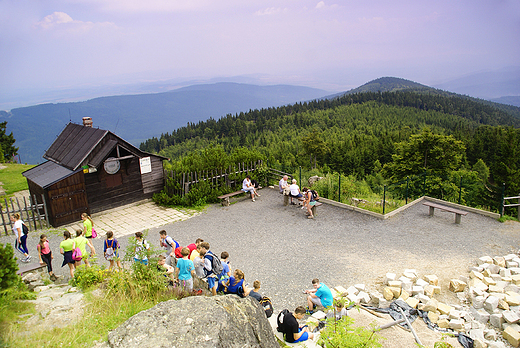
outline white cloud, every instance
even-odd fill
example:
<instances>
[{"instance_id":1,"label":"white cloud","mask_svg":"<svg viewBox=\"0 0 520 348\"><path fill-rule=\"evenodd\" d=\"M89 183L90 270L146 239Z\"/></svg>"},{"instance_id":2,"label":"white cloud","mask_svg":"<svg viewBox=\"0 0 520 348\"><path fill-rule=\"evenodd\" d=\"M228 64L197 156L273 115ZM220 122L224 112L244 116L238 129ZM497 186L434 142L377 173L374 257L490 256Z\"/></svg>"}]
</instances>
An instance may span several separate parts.
<instances>
[{"instance_id":1,"label":"white cloud","mask_svg":"<svg viewBox=\"0 0 520 348\"><path fill-rule=\"evenodd\" d=\"M272 7L261 10L257 11L256 10L255 15L263 16L261 15L272 15L277 14L283 12L285 12L287 9L278 8Z\"/></svg>"},{"instance_id":2,"label":"white cloud","mask_svg":"<svg viewBox=\"0 0 520 348\"><path fill-rule=\"evenodd\" d=\"M316 9L319 9L325 7L325 5L324 1L320 1L316 6Z\"/></svg>"},{"instance_id":3,"label":"white cloud","mask_svg":"<svg viewBox=\"0 0 520 348\"><path fill-rule=\"evenodd\" d=\"M36 26L45 29L47 29L59 24L68 23L74 22L72 18L67 14L63 12L54 12L54 13L45 17L40 21L36 23Z\"/></svg>"},{"instance_id":4,"label":"white cloud","mask_svg":"<svg viewBox=\"0 0 520 348\"><path fill-rule=\"evenodd\" d=\"M83 30L87 30L93 28L97 26L115 26L115 24L110 22L102 22L94 23L89 21L85 22L83 21L73 20L71 16L66 13L62 12L55 12L45 17L40 21L35 23L35 27L43 29L49 29L65 25L69 28L79 29Z\"/></svg>"}]
</instances>

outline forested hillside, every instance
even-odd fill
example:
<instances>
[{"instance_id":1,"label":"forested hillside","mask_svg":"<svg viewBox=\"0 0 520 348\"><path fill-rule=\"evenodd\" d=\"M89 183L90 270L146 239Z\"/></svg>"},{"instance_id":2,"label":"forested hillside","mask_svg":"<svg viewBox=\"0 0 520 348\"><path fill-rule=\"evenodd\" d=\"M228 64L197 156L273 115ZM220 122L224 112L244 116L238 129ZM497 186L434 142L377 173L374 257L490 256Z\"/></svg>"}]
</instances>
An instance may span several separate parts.
<instances>
[{"instance_id":1,"label":"forested hillside","mask_svg":"<svg viewBox=\"0 0 520 348\"><path fill-rule=\"evenodd\" d=\"M273 164L278 164L294 170L299 166L306 168L317 165L323 168L362 179L380 172L384 165L391 162L396 150L396 143L407 141L411 135L421 133L426 126L435 134L450 135L462 142L465 152L460 167L471 168L482 158L490 172L489 181L497 184L506 183L508 191L519 191L520 145L520 119L491 106L465 98L403 91L391 92L370 92L347 95L329 100L321 100L274 108L262 109L234 115L228 115L218 120L211 119L197 124L191 123L170 133L162 134L160 138L152 138L141 144L141 150L159 153L175 160L197 149L220 145L228 152L241 146L258 151Z\"/></svg>"}]
</instances>

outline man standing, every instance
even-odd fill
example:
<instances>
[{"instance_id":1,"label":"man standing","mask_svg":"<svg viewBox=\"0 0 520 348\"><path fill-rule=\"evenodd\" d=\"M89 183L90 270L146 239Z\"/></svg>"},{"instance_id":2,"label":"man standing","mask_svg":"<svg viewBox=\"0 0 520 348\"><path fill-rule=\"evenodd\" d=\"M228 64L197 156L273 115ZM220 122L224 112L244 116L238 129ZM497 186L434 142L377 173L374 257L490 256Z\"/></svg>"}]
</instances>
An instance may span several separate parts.
<instances>
[{"instance_id":1,"label":"man standing","mask_svg":"<svg viewBox=\"0 0 520 348\"><path fill-rule=\"evenodd\" d=\"M160 234L160 238L161 246L166 248L166 255L165 253L166 258L165 263L173 267L176 265L175 250L175 249L179 247L179 245L172 237L168 236L165 230L162 230L158 233ZM172 260L173 257L173 262Z\"/></svg>"},{"instance_id":2,"label":"man standing","mask_svg":"<svg viewBox=\"0 0 520 348\"><path fill-rule=\"evenodd\" d=\"M315 306L329 307L332 306L333 297L331 292L329 288L324 284L319 282L319 279L316 278L312 280L312 284L314 289L309 290L305 290L305 293L310 294L307 298L308 304L308 314L313 314Z\"/></svg>"},{"instance_id":3,"label":"man standing","mask_svg":"<svg viewBox=\"0 0 520 348\"><path fill-rule=\"evenodd\" d=\"M309 339L311 340L314 338L314 334L310 332L308 326L299 327L298 320L300 320L304 317L306 312L304 306L300 306L295 309L294 314L286 310L284 310L286 313L281 312L278 317L278 330L284 334L285 341L289 343L303 342Z\"/></svg>"}]
</instances>

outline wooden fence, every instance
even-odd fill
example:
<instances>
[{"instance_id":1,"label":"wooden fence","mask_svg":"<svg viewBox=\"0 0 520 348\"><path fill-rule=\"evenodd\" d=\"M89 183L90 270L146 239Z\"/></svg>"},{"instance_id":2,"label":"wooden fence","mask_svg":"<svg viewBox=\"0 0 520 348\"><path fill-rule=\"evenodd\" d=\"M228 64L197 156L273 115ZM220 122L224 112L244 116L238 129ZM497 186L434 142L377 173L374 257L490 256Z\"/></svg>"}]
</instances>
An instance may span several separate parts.
<instances>
[{"instance_id":1,"label":"wooden fence","mask_svg":"<svg viewBox=\"0 0 520 348\"><path fill-rule=\"evenodd\" d=\"M230 166L227 168L223 168L211 170L205 170L198 172L181 173L174 171L165 171L165 178L171 182L167 186L169 190L169 194L173 194L183 196L189 192L192 185L201 182L208 182L213 189L225 186L236 188L237 184L241 188L243 176L254 172L262 165L263 161L259 160L258 161L246 163L239 163L234 166Z\"/></svg>"},{"instance_id":2,"label":"wooden fence","mask_svg":"<svg viewBox=\"0 0 520 348\"><path fill-rule=\"evenodd\" d=\"M4 230L6 235L12 234L12 227L13 225L10 219L11 214L17 213L20 214L20 218L24 221L26 225L31 231L44 228L50 226L48 219L48 215L44 196L42 193L42 204L37 202L36 195L20 198L10 198L8 203L7 199L4 199L5 205L4 207L0 206L0 213Z\"/></svg>"},{"instance_id":3,"label":"wooden fence","mask_svg":"<svg viewBox=\"0 0 520 348\"><path fill-rule=\"evenodd\" d=\"M503 215L504 208L507 207L518 207L518 218L520 221L520 195L518 196L508 197L504 197L502 203L501 216ZM514 200L514 199L518 200L518 203L516 204L505 204L506 202L506 200Z\"/></svg>"}]
</instances>

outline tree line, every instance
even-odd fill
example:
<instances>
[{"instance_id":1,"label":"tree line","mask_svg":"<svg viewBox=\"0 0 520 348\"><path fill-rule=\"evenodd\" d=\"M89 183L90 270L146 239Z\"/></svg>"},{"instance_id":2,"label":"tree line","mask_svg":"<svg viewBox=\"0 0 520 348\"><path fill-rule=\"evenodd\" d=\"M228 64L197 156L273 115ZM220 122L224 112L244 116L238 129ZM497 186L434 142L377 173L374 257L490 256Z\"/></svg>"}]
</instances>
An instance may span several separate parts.
<instances>
[{"instance_id":1,"label":"tree line","mask_svg":"<svg viewBox=\"0 0 520 348\"><path fill-rule=\"evenodd\" d=\"M249 149L273 165L294 173L298 166L309 168L319 167L325 170L369 180L378 186L385 181L396 180L407 173L389 170L397 154L403 150L404 143L413 140L412 136L432 137L428 134L442 136L429 142L432 146L448 137L458 142L456 167L442 174L448 175L459 170L472 170L474 166L483 165L490 171L485 180L490 185L506 184L506 191L514 195L520 193L520 129L520 119L494 107L467 98L409 91L391 92L369 92L346 95L330 100L319 100L225 116L218 120L211 119L187 126L143 142L140 147L144 151L159 153L174 160L169 166L186 169L192 161L197 162L202 157L196 155L200 149L218 148L227 153L231 153L237 149ZM420 164L417 158L417 173L432 168ZM245 155L246 150L242 150L242 157L251 157Z\"/></svg>"}]
</instances>

